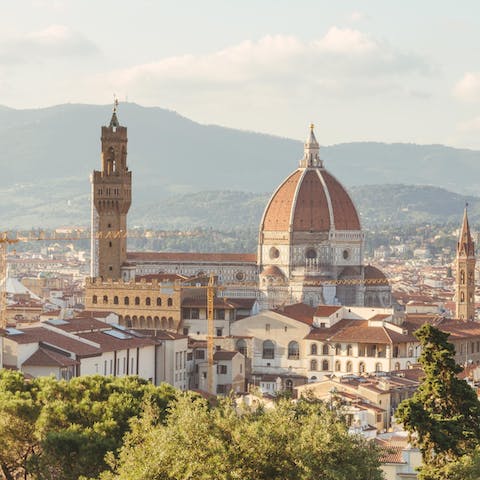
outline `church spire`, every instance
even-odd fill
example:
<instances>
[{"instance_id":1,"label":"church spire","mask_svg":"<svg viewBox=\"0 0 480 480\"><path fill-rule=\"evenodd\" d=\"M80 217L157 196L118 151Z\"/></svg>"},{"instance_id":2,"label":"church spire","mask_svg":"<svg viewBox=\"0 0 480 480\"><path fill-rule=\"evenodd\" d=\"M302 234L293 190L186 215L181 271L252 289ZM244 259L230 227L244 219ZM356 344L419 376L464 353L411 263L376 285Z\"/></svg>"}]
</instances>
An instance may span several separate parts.
<instances>
[{"instance_id":1,"label":"church spire","mask_svg":"<svg viewBox=\"0 0 480 480\"><path fill-rule=\"evenodd\" d=\"M474 255L474 243L472 239L469 225L468 216L467 212L468 204L466 204L464 211L463 221L459 237L457 249L457 253L460 253L466 255Z\"/></svg>"},{"instance_id":2,"label":"church spire","mask_svg":"<svg viewBox=\"0 0 480 480\"><path fill-rule=\"evenodd\" d=\"M472 239L468 220L467 205L466 206L464 212L462 225L457 246L456 271L456 318L463 320L473 320L475 317L475 265L476 261L475 254L475 245Z\"/></svg>"},{"instance_id":3,"label":"church spire","mask_svg":"<svg viewBox=\"0 0 480 480\"><path fill-rule=\"evenodd\" d=\"M115 127L119 127L120 125L117 116L118 103L119 103L117 98L118 97L114 96L114 103L112 115L111 120L109 126L110 128Z\"/></svg>"},{"instance_id":4,"label":"church spire","mask_svg":"<svg viewBox=\"0 0 480 480\"><path fill-rule=\"evenodd\" d=\"M319 153L319 144L316 139L314 132L314 124L310 124L310 129L309 134L304 144L304 156L300 163L300 167L306 168L311 167L323 167L323 163L320 158Z\"/></svg>"}]
</instances>

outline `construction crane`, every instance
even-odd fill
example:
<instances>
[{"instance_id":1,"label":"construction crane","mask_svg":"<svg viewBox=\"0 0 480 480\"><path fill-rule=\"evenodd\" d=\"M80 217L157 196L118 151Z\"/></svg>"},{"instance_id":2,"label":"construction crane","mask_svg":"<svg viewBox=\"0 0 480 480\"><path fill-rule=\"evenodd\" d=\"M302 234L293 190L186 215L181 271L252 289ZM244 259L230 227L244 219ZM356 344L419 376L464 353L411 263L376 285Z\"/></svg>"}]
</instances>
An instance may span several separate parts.
<instances>
[{"instance_id":1,"label":"construction crane","mask_svg":"<svg viewBox=\"0 0 480 480\"><path fill-rule=\"evenodd\" d=\"M6 314L7 292L7 259L8 245L16 243L20 240L16 239L9 238L6 232L0 233L0 328L5 328L7 323Z\"/></svg>"},{"instance_id":2,"label":"construction crane","mask_svg":"<svg viewBox=\"0 0 480 480\"><path fill-rule=\"evenodd\" d=\"M215 284L215 278L212 272L210 276L207 288L207 351L208 367L207 378L208 392L211 394L216 394L213 390L214 382L214 312Z\"/></svg>"}]
</instances>

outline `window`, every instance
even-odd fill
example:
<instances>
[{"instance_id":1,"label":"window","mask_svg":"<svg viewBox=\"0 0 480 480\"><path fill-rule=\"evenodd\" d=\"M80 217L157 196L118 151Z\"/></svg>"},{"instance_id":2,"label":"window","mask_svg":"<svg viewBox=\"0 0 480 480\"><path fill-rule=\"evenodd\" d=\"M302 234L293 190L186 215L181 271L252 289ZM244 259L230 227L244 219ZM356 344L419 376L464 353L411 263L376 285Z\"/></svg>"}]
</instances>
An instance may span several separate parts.
<instances>
[{"instance_id":1,"label":"window","mask_svg":"<svg viewBox=\"0 0 480 480\"><path fill-rule=\"evenodd\" d=\"M216 331L216 335L217 337L221 337L223 333L223 328L217 328Z\"/></svg>"},{"instance_id":2,"label":"window","mask_svg":"<svg viewBox=\"0 0 480 480\"><path fill-rule=\"evenodd\" d=\"M350 345L347 345L347 356L352 356L353 354L353 350L352 345L348 344Z\"/></svg>"},{"instance_id":3,"label":"window","mask_svg":"<svg viewBox=\"0 0 480 480\"><path fill-rule=\"evenodd\" d=\"M335 347L335 355L340 355L341 353L341 346L340 344L336 344Z\"/></svg>"},{"instance_id":4,"label":"window","mask_svg":"<svg viewBox=\"0 0 480 480\"><path fill-rule=\"evenodd\" d=\"M310 351L311 355L317 355L317 345L316 343L312 343L311 346Z\"/></svg>"},{"instance_id":5,"label":"window","mask_svg":"<svg viewBox=\"0 0 480 480\"><path fill-rule=\"evenodd\" d=\"M236 343L236 350L240 353L245 356L247 355L247 348L246 341L242 339L238 339Z\"/></svg>"},{"instance_id":6,"label":"window","mask_svg":"<svg viewBox=\"0 0 480 480\"><path fill-rule=\"evenodd\" d=\"M168 298L167 302L167 306L171 306L173 305L173 301L172 298Z\"/></svg>"},{"instance_id":7,"label":"window","mask_svg":"<svg viewBox=\"0 0 480 480\"><path fill-rule=\"evenodd\" d=\"M159 297L157 297L156 302L157 306L161 306L162 304L162 299Z\"/></svg>"},{"instance_id":8,"label":"window","mask_svg":"<svg viewBox=\"0 0 480 480\"><path fill-rule=\"evenodd\" d=\"M225 320L225 309L216 309L215 312L215 318L221 320Z\"/></svg>"},{"instance_id":9,"label":"window","mask_svg":"<svg viewBox=\"0 0 480 480\"><path fill-rule=\"evenodd\" d=\"M196 350L195 353L195 359L205 359L205 350Z\"/></svg>"},{"instance_id":10,"label":"window","mask_svg":"<svg viewBox=\"0 0 480 480\"><path fill-rule=\"evenodd\" d=\"M105 295L103 297L103 304L108 304L108 297L109 296Z\"/></svg>"},{"instance_id":11,"label":"window","mask_svg":"<svg viewBox=\"0 0 480 480\"><path fill-rule=\"evenodd\" d=\"M322 370L324 371L328 371L329 369L329 364L328 360L323 360L322 363Z\"/></svg>"},{"instance_id":12,"label":"window","mask_svg":"<svg viewBox=\"0 0 480 480\"><path fill-rule=\"evenodd\" d=\"M323 344L322 349L322 354L324 355L328 355L329 353L329 348L328 344Z\"/></svg>"},{"instance_id":13,"label":"window","mask_svg":"<svg viewBox=\"0 0 480 480\"><path fill-rule=\"evenodd\" d=\"M299 346L298 342L294 341L291 341L288 345L288 359L297 360L299 359Z\"/></svg>"},{"instance_id":14,"label":"window","mask_svg":"<svg viewBox=\"0 0 480 480\"><path fill-rule=\"evenodd\" d=\"M313 359L312 361L311 359L310 366L310 370L313 371L317 371L318 367L318 365L317 360Z\"/></svg>"},{"instance_id":15,"label":"window","mask_svg":"<svg viewBox=\"0 0 480 480\"><path fill-rule=\"evenodd\" d=\"M336 361L335 364L335 371L341 371L341 363L340 361Z\"/></svg>"},{"instance_id":16,"label":"window","mask_svg":"<svg viewBox=\"0 0 480 480\"><path fill-rule=\"evenodd\" d=\"M398 370L396 371L400 370L401 366L400 368L400 364L401 363L397 362L395 364L395 370Z\"/></svg>"},{"instance_id":17,"label":"window","mask_svg":"<svg viewBox=\"0 0 480 480\"><path fill-rule=\"evenodd\" d=\"M146 306L150 306L151 305L151 301L150 297L146 297L145 302Z\"/></svg>"},{"instance_id":18,"label":"window","mask_svg":"<svg viewBox=\"0 0 480 480\"><path fill-rule=\"evenodd\" d=\"M307 259L313 259L317 258L317 253L315 249L313 248L309 248L306 252L305 256L306 256Z\"/></svg>"},{"instance_id":19,"label":"window","mask_svg":"<svg viewBox=\"0 0 480 480\"><path fill-rule=\"evenodd\" d=\"M140 299L137 295L137 297L135 297L135 305L140 305Z\"/></svg>"},{"instance_id":20,"label":"window","mask_svg":"<svg viewBox=\"0 0 480 480\"><path fill-rule=\"evenodd\" d=\"M184 327L183 330L183 335L188 335L189 333L189 329L188 327Z\"/></svg>"},{"instance_id":21,"label":"window","mask_svg":"<svg viewBox=\"0 0 480 480\"><path fill-rule=\"evenodd\" d=\"M346 371L347 373L351 373L352 371L352 362L348 361L346 365Z\"/></svg>"},{"instance_id":22,"label":"window","mask_svg":"<svg viewBox=\"0 0 480 480\"><path fill-rule=\"evenodd\" d=\"M124 305L129 305L129 297L124 297Z\"/></svg>"},{"instance_id":23,"label":"window","mask_svg":"<svg viewBox=\"0 0 480 480\"><path fill-rule=\"evenodd\" d=\"M293 391L293 381L291 379L287 379L285 383L285 389L288 391Z\"/></svg>"},{"instance_id":24,"label":"window","mask_svg":"<svg viewBox=\"0 0 480 480\"><path fill-rule=\"evenodd\" d=\"M226 387L227 386L223 385L218 384L217 387L217 393L220 394L225 394L226 392Z\"/></svg>"},{"instance_id":25,"label":"window","mask_svg":"<svg viewBox=\"0 0 480 480\"><path fill-rule=\"evenodd\" d=\"M113 302L116 306L117 304L118 306L119 300L118 296L114 296Z\"/></svg>"},{"instance_id":26,"label":"window","mask_svg":"<svg viewBox=\"0 0 480 480\"><path fill-rule=\"evenodd\" d=\"M377 372L381 372L383 370L382 365L381 363L376 363L375 367L375 371Z\"/></svg>"},{"instance_id":27,"label":"window","mask_svg":"<svg viewBox=\"0 0 480 480\"><path fill-rule=\"evenodd\" d=\"M362 362L360 362L359 367L359 373L361 374L365 373L365 364Z\"/></svg>"},{"instance_id":28,"label":"window","mask_svg":"<svg viewBox=\"0 0 480 480\"><path fill-rule=\"evenodd\" d=\"M273 342L269 340L265 340L263 343L262 354L262 358L265 359L274 359L275 348Z\"/></svg>"},{"instance_id":29,"label":"window","mask_svg":"<svg viewBox=\"0 0 480 480\"><path fill-rule=\"evenodd\" d=\"M266 332L270 332L270 324L267 323L265 326L265 330Z\"/></svg>"},{"instance_id":30,"label":"window","mask_svg":"<svg viewBox=\"0 0 480 480\"><path fill-rule=\"evenodd\" d=\"M97 295L93 295L92 299L92 303L95 304L97 304Z\"/></svg>"},{"instance_id":31,"label":"window","mask_svg":"<svg viewBox=\"0 0 480 480\"><path fill-rule=\"evenodd\" d=\"M217 374L227 374L227 365L217 365Z\"/></svg>"}]
</instances>

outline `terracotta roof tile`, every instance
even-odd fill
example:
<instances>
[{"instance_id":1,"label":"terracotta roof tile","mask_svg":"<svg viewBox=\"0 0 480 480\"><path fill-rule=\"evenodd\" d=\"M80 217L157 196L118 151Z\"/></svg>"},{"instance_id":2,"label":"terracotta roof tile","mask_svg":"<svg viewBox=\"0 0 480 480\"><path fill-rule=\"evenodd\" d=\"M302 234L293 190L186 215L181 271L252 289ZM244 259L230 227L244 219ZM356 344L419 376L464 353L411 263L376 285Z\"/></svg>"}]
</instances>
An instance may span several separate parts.
<instances>
[{"instance_id":1,"label":"terracotta roof tile","mask_svg":"<svg viewBox=\"0 0 480 480\"><path fill-rule=\"evenodd\" d=\"M73 359L59 353L44 348L40 348L35 352L27 359L23 362L22 366L42 366L64 367L73 366L79 364L79 362Z\"/></svg>"},{"instance_id":2,"label":"terracotta roof tile","mask_svg":"<svg viewBox=\"0 0 480 480\"><path fill-rule=\"evenodd\" d=\"M128 252L127 255L128 260L139 262L158 262L162 261L167 262L175 262L180 263L184 262L201 263L256 263L256 254L236 253L201 253L179 252Z\"/></svg>"},{"instance_id":3,"label":"terracotta roof tile","mask_svg":"<svg viewBox=\"0 0 480 480\"><path fill-rule=\"evenodd\" d=\"M289 305L273 311L279 314L307 324L312 326L315 308L310 306L303 303L296 303L298 304Z\"/></svg>"}]
</instances>

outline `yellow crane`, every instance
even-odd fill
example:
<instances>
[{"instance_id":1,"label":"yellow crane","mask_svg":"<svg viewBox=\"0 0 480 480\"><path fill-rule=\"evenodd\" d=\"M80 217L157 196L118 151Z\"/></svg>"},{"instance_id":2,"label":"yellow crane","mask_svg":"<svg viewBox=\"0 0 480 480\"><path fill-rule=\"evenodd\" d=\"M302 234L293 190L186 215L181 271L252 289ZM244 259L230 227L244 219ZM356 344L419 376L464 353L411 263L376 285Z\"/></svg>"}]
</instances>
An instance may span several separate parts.
<instances>
[{"instance_id":1,"label":"yellow crane","mask_svg":"<svg viewBox=\"0 0 480 480\"><path fill-rule=\"evenodd\" d=\"M211 394L215 394L214 389L214 320L214 309L215 287L215 278L212 272L210 276L207 288L207 355L208 365L207 378L208 392Z\"/></svg>"}]
</instances>

